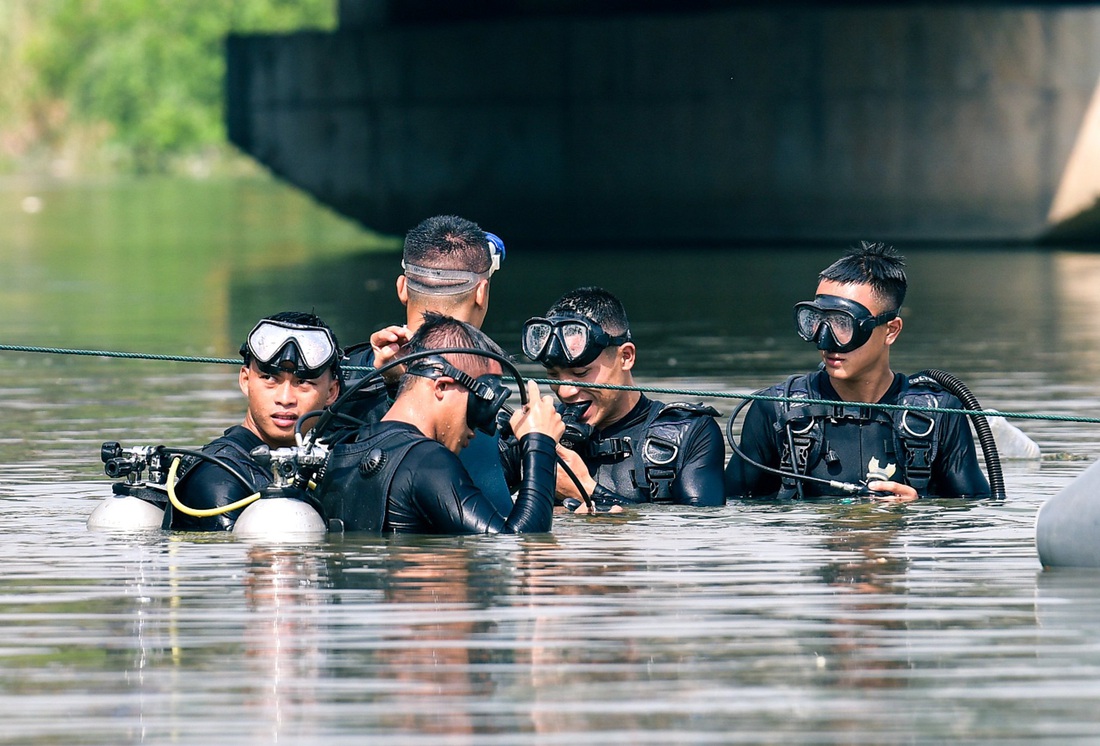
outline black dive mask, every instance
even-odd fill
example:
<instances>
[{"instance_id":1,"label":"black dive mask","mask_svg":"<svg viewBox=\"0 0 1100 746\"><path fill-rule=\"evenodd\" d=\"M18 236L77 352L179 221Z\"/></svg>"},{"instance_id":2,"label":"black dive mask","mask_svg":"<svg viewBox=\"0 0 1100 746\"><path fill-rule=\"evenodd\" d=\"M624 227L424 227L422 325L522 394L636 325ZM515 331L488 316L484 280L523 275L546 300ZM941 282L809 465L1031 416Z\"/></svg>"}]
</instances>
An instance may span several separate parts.
<instances>
[{"instance_id":1,"label":"black dive mask","mask_svg":"<svg viewBox=\"0 0 1100 746\"><path fill-rule=\"evenodd\" d=\"M340 354L331 331L324 327L305 325L263 318L253 329L240 349L240 353L247 360L252 359L260 371L274 376L282 372L289 372L302 379L311 379L319 377L337 360Z\"/></svg>"},{"instance_id":2,"label":"black dive mask","mask_svg":"<svg viewBox=\"0 0 1100 746\"><path fill-rule=\"evenodd\" d=\"M797 303L794 308L794 316L797 332L804 341L816 343L817 348L824 351L842 353L857 349L866 343L876 327L897 318L898 310L887 311L875 317L867 308L858 302L832 295L817 295L814 301L805 301Z\"/></svg>"},{"instance_id":3,"label":"black dive mask","mask_svg":"<svg viewBox=\"0 0 1100 746\"><path fill-rule=\"evenodd\" d=\"M559 441L561 445L574 451L580 452L587 444L591 438L594 428L590 425L581 421L581 419L591 403L587 401L574 404L563 404L559 406L559 413L565 426L565 431Z\"/></svg>"},{"instance_id":4,"label":"black dive mask","mask_svg":"<svg viewBox=\"0 0 1100 746\"><path fill-rule=\"evenodd\" d=\"M469 391L467 403L466 422L471 429L480 431L488 435L495 435L497 431L497 416L512 391L503 385L501 375L485 374L475 378L453 366L441 357L433 356L412 362L405 371L409 374L432 379L450 377Z\"/></svg>"},{"instance_id":5,"label":"black dive mask","mask_svg":"<svg viewBox=\"0 0 1100 746\"><path fill-rule=\"evenodd\" d=\"M569 314L549 318L537 317L531 318L524 324L521 343L524 354L529 358L548 367L567 368L583 367L595 360L604 349L631 341L630 331L617 335L610 335L597 323L583 316Z\"/></svg>"}]
</instances>

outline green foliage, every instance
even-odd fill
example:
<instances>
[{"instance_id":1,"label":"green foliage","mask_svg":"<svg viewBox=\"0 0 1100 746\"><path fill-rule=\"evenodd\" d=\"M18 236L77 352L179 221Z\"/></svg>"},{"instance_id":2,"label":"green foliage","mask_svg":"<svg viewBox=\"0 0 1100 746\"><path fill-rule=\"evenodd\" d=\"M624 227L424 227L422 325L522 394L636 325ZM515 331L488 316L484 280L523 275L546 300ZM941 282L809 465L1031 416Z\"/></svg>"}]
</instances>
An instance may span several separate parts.
<instances>
[{"instance_id":1,"label":"green foliage","mask_svg":"<svg viewBox=\"0 0 1100 746\"><path fill-rule=\"evenodd\" d=\"M305 28L331 28L335 23L335 0L0 0L11 5L0 11L0 22L19 20L0 32L0 62L19 70L27 81L20 91L0 100L18 113L23 122L3 121L0 127L33 131L38 142L58 149L80 136L112 147L124 163L139 171L160 170L168 159L224 142L223 110L224 40L228 33L284 32Z\"/></svg>"}]
</instances>

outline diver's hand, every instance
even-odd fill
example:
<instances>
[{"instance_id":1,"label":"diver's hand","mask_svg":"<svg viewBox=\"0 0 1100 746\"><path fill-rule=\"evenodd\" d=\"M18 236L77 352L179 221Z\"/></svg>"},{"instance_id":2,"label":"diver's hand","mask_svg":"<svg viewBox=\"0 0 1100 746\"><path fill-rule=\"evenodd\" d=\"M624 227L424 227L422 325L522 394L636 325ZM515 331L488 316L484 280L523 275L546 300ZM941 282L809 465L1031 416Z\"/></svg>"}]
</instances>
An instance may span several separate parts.
<instances>
[{"instance_id":1,"label":"diver's hand","mask_svg":"<svg viewBox=\"0 0 1100 746\"><path fill-rule=\"evenodd\" d=\"M557 443L565 432L565 427L560 416L556 410L556 398L550 395L540 396L537 384L532 381L527 381L528 403L514 413L510 420L510 426L518 439L531 432L538 432L549 436Z\"/></svg>"},{"instance_id":2,"label":"diver's hand","mask_svg":"<svg viewBox=\"0 0 1100 746\"><path fill-rule=\"evenodd\" d=\"M583 485L586 493L591 496L596 487L596 483L589 473L587 468L579 454L559 444L556 449L558 455ZM558 500L563 500L568 498L583 499L576 485L559 463L557 468L556 487L556 495ZM581 508L587 508L582 502Z\"/></svg>"},{"instance_id":3,"label":"diver's hand","mask_svg":"<svg viewBox=\"0 0 1100 746\"><path fill-rule=\"evenodd\" d=\"M394 361L398 356L403 346L407 344L412 335L408 327L397 325L386 327L373 333L370 338L370 342L373 354L375 368L379 368ZM398 366L384 373L384 378L389 382L396 382L403 373L403 366Z\"/></svg>"},{"instance_id":4,"label":"diver's hand","mask_svg":"<svg viewBox=\"0 0 1100 746\"><path fill-rule=\"evenodd\" d=\"M872 499L887 502L905 503L917 500L919 495L912 486L892 481L876 480L868 483L867 487L872 493ZM889 494L873 494L875 493L891 493Z\"/></svg>"}]
</instances>

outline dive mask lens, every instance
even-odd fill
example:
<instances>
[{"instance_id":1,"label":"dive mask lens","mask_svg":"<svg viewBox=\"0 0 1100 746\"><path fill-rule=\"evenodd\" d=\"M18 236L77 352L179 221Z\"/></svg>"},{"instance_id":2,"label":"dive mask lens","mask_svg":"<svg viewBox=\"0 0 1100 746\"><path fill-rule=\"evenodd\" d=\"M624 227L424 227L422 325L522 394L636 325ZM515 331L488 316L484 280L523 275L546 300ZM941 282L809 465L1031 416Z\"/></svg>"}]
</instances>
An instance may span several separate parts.
<instances>
[{"instance_id":1,"label":"dive mask lens","mask_svg":"<svg viewBox=\"0 0 1100 746\"><path fill-rule=\"evenodd\" d=\"M330 331L324 327L309 326L271 320L262 320L253 329L247 337L247 350L258 363L271 364L281 355L278 361L289 360L295 364L295 369L310 372L322 370L327 364L331 363L337 352L334 339ZM293 350L287 349L291 345Z\"/></svg>"},{"instance_id":2,"label":"dive mask lens","mask_svg":"<svg viewBox=\"0 0 1100 746\"><path fill-rule=\"evenodd\" d=\"M801 302L795 305L795 321L797 333L805 342L813 341L817 335L824 320L824 313L811 302Z\"/></svg>"},{"instance_id":3,"label":"dive mask lens","mask_svg":"<svg viewBox=\"0 0 1100 746\"><path fill-rule=\"evenodd\" d=\"M559 339L562 345L563 353L570 362L575 362L584 357L589 350L591 339L588 326L578 321L560 322L557 328Z\"/></svg>"},{"instance_id":4,"label":"dive mask lens","mask_svg":"<svg viewBox=\"0 0 1100 746\"><path fill-rule=\"evenodd\" d=\"M528 320L524 325L521 342L522 350L527 357L534 361L538 361L545 352L553 332L553 326L549 320L537 317Z\"/></svg>"},{"instance_id":5,"label":"dive mask lens","mask_svg":"<svg viewBox=\"0 0 1100 746\"><path fill-rule=\"evenodd\" d=\"M854 339L857 326L855 319L848 313L844 311L826 311L823 315L823 322L829 329L836 342L841 345L849 345Z\"/></svg>"}]
</instances>

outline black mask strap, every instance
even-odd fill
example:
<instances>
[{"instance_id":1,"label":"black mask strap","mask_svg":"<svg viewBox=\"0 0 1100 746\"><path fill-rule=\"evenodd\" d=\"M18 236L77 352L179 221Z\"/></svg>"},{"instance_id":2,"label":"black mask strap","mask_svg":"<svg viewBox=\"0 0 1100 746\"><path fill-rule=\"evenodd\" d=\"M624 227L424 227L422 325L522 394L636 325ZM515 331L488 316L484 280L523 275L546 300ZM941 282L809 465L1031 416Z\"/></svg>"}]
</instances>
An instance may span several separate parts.
<instances>
[{"instance_id":1,"label":"black mask strap","mask_svg":"<svg viewBox=\"0 0 1100 746\"><path fill-rule=\"evenodd\" d=\"M502 384L500 375L484 374L476 379L438 356L432 356L411 363L406 370L408 374L433 379L449 377L469 391L467 404L466 421L470 428L494 436L497 430L497 415L512 391Z\"/></svg>"}]
</instances>

